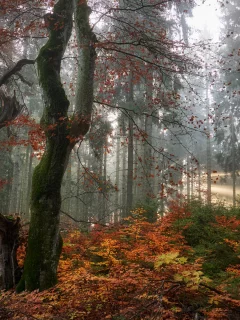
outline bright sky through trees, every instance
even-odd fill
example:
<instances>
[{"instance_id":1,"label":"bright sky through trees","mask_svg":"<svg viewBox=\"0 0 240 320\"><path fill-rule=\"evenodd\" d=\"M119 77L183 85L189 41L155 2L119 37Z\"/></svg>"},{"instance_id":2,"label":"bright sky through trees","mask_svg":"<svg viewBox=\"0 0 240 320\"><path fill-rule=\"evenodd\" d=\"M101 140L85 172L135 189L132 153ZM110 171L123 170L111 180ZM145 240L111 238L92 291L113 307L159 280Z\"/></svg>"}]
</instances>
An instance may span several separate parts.
<instances>
[{"instance_id":1,"label":"bright sky through trees","mask_svg":"<svg viewBox=\"0 0 240 320\"><path fill-rule=\"evenodd\" d=\"M197 34L196 34L192 37L197 38L199 38L200 33L202 37L202 32L203 30L207 30L211 35L211 36L214 41L218 41L219 37L220 27L220 22L219 18L220 12L220 7L216 0L210 0L202 1L204 0L198 1L200 0L197 1L198 5L193 9L193 16L194 17L190 18L189 22L192 27L192 28L196 29Z\"/></svg>"}]
</instances>

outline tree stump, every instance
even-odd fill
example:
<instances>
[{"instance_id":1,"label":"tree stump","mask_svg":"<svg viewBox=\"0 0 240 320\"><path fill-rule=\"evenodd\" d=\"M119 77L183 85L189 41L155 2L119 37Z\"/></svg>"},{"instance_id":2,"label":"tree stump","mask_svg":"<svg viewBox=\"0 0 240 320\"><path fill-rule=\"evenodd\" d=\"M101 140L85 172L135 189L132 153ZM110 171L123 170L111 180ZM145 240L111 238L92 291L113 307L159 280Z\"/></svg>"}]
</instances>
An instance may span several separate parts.
<instances>
[{"instance_id":1,"label":"tree stump","mask_svg":"<svg viewBox=\"0 0 240 320\"><path fill-rule=\"evenodd\" d=\"M21 272L17 262L16 254L18 246L19 241L20 218L14 219L4 216L0 213L0 289L4 289L7 290L15 286L19 280L21 275Z\"/></svg>"}]
</instances>

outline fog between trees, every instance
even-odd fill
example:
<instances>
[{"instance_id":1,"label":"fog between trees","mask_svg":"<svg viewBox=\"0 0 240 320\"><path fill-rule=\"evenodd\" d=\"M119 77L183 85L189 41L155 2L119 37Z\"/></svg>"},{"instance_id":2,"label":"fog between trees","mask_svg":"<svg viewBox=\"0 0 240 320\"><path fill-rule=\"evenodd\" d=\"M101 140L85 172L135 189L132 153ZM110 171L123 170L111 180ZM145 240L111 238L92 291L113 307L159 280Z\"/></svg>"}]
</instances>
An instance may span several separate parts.
<instances>
[{"instance_id":1,"label":"fog between trees","mask_svg":"<svg viewBox=\"0 0 240 320\"><path fill-rule=\"evenodd\" d=\"M1 169L0 212L4 215L18 215L25 222L30 222L30 240L34 245L29 244L29 266L24 273L26 289L46 288L54 284L61 244L59 239L60 221L76 223L82 231L88 231L96 224L105 225L119 222L130 215L133 209L140 206L148 209L148 221L154 222L167 211L169 203L174 199L182 202L197 198L209 204L217 199L223 200L223 185L233 194L230 200L234 206L238 205L239 135L239 12L240 8L237 0L208 4L216 9L216 14L220 22L219 36L212 34L209 22L200 32L194 26L194 19L202 19L195 14L202 1L95 1L61 1L2 2L0 14L0 44L1 48L0 65L1 103L0 126L1 152L0 157ZM43 242L39 251L53 267L51 275L39 276L44 268L40 257L32 257L35 243ZM32 278L28 270L38 264L36 275Z\"/></svg>"}]
</instances>

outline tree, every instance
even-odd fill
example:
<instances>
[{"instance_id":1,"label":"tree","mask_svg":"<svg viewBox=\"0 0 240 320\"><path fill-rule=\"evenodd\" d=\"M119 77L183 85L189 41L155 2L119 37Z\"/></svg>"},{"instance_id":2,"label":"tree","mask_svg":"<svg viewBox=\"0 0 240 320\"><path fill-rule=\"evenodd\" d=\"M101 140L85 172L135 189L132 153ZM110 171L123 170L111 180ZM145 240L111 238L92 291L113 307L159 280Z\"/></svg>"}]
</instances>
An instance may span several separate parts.
<instances>
[{"instance_id":1,"label":"tree","mask_svg":"<svg viewBox=\"0 0 240 320\"><path fill-rule=\"evenodd\" d=\"M236 185L237 173L239 170L239 126L239 78L237 73L239 72L239 58L240 54L239 50L240 40L238 31L240 26L238 17L239 17L240 8L238 1L232 0L222 7L222 20L224 33L221 38L224 45L218 50L222 58L217 61L220 68L218 83L219 90L214 95L217 107L216 114L216 139L217 143L220 147L219 151L216 156L218 162L225 172L230 172L232 177L233 195L233 206L236 206ZM227 29L227 35L225 32Z\"/></svg>"},{"instance_id":2,"label":"tree","mask_svg":"<svg viewBox=\"0 0 240 320\"><path fill-rule=\"evenodd\" d=\"M1 251L0 260L0 289L9 289L19 281L21 274L21 272L17 262L16 256L16 252L18 247L19 235L20 224L20 220L18 217L16 220L4 217L1 213L0 215L0 253Z\"/></svg>"},{"instance_id":3,"label":"tree","mask_svg":"<svg viewBox=\"0 0 240 320\"><path fill-rule=\"evenodd\" d=\"M46 148L39 165L34 169L31 202L31 216L27 254L24 266L24 272L17 289L19 291L24 289L31 290L38 289L43 290L52 286L56 283L57 279L56 273L62 245L59 227L61 197L60 193L62 180L71 150L79 136L85 135L89 129L93 97L93 76L95 60L94 38L89 23L89 8L84 0L82 3L60 0L54 7L53 14L46 14L45 20L49 30L49 39L40 51L36 60L39 74L39 80L44 96L44 112L40 123L46 134ZM76 115L71 124L66 120L69 103L60 79L61 61L65 51L72 32L72 16L74 10L75 24L79 50L79 69L76 99Z\"/></svg>"},{"instance_id":4,"label":"tree","mask_svg":"<svg viewBox=\"0 0 240 320\"><path fill-rule=\"evenodd\" d=\"M174 42L167 38L164 28L158 29L160 13L165 11L165 1L159 2L134 1L130 4L123 2L121 7L115 6L110 2L104 3L105 15L99 14L98 18L101 19L106 16L106 20L117 20L118 22L113 33L105 35L98 34L98 41L89 23L89 17L91 10L86 0L79 1L75 0L69 1L60 0L54 5L53 12L44 15L45 24L48 30L48 41L44 44L35 60L21 60L5 74L1 83L6 83L6 81L26 64L37 64L39 82L42 89L44 109L41 121L41 127L46 137L46 147L40 163L34 170L33 177L31 199L31 216L27 254L22 278L17 288L18 292L24 289L31 290L39 289L43 290L52 286L56 283L57 277L56 273L62 244L59 228L61 199L61 184L71 151L76 143L82 140L83 136L87 133L90 127L93 103L93 85L96 55L96 49L105 51L105 57L110 61L121 61L123 65L118 73L125 74L128 78L129 70L135 69L144 78L152 68L151 75L155 72L159 82L163 82L172 79L172 74L181 74L186 71L190 72L191 68L187 69L188 60L182 53L183 43L175 47ZM75 110L72 118L68 117L69 102L62 84L60 75L62 60L72 33L73 13L74 17L78 52L78 71L76 89ZM161 108L163 103L171 105L176 93L170 91L167 97L155 103ZM45 1L37 2L34 10L40 6L47 12L50 3ZM151 8L152 21L144 24L144 18L149 15L149 8ZM108 99L95 100L103 105L112 106ZM26 4L20 2L18 9L22 10ZM128 197L129 208L133 199ZM115 82L117 78L117 71L114 71ZM108 72L107 77L112 76L112 72ZM125 110L126 115L132 110ZM6 36L11 37L10 31ZM136 47L140 48L136 54Z\"/></svg>"}]
</instances>

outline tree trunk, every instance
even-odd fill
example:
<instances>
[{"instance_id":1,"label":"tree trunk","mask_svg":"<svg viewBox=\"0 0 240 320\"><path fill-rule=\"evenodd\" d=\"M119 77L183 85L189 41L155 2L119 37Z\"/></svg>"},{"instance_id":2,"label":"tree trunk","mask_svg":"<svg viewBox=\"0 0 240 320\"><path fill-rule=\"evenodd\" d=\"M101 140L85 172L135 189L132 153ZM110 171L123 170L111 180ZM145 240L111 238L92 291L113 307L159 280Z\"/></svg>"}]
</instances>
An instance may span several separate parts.
<instances>
[{"instance_id":1,"label":"tree trunk","mask_svg":"<svg viewBox=\"0 0 240 320\"><path fill-rule=\"evenodd\" d=\"M16 220L10 219L0 214L0 289L9 289L13 287L20 278L21 273L17 263L16 254L18 243L20 223L20 219L18 217Z\"/></svg>"},{"instance_id":2,"label":"tree trunk","mask_svg":"<svg viewBox=\"0 0 240 320\"><path fill-rule=\"evenodd\" d=\"M126 148L125 144L126 140L126 131L125 120L123 117L123 121L122 132L123 137L122 156L122 179L121 183L122 185L121 204L122 208L121 217L122 218L126 216L126 178Z\"/></svg>"},{"instance_id":3,"label":"tree trunk","mask_svg":"<svg viewBox=\"0 0 240 320\"><path fill-rule=\"evenodd\" d=\"M130 215L130 211L132 207L133 199L133 122L131 118L129 118L129 124L128 143L128 162L127 181L127 190L126 209L125 213L126 217Z\"/></svg>"},{"instance_id":4,"label":"tree trunk","mask_svg":"<svg viewBox=\"0 0 240 320\"><path fill-rule=\"evenodd\" d=\"M212 162L212 156L211 143L210 124L209 114L210 112L209 101L209 97L208 93L209 87L208 81L207 79L206 92L206 106L207 130L207 204L210 205L211 205L212 192L211 191L211 180Z\"/></svg>"},{"instance_id":5,"label":"tree trunk","mask_svg":"<svg viewBox=\"0 0 240 320\"><path fill-rule=\"evenodd\" d=\"M233 112L231 111L230 117L231 125L230 124L231 130L231 139L232 151L231 149L232 157L232 177L233 195L233 207L236 207L236 149L235 151L236 147L235 146L237 138L236 140L236 138L234 122L233 116Z\"/></svg>"},{"instance_id":6,"label":"tree trunk","mask_svg":"<svg viewBox=\"0 0 240 320\"><path fill-rule=\"evenodd\" d=\"M127 186L126 207L125 215L126 217L130 215L130 211L132 207L133 199L133 162L134 158L133 147L133 114L129 114L128 125L128 157ZM131 110L134 107L130 104L133 104L133 89L134 91L133 84L133 75L132 70L130 70L129 79L129 92L127 101Z\"/></svg>"},{"instance_id":7,"label":"tree trunk","mask_svg":"<svg viewBox=\"0 0 240 320\"><path fill-rule=\"evenodd\" d=\"M77 177L76 194L76 200L75 209L75 213L74 215L75 219L79 219L80 215L80 209L81 205L80 198L80 192L81 188L80 190L81 176L81 171L80 162L78 158L78 155L77 158Z\"/></svg>"},{"instance_id":8,"label":"tree trunk","mask_svg":"<svg viewBox=\"0 0 240 320\"><path fill-rule=\"evenodd\" d=\"M190 179L191 183L191 200L195 199L194 198L194 174L193 167L193 163L191 163L191 169L190 167L191 173L191 181Z\"/></svg>"},{"instance_id":9,"label":"tree trunk","mask_svg":"<svg viewBox=\"0 0 240 320\"><path fill-rule=\"evenodd\" d=\"M198 163L198 200L201 201L201 170L200 163Z\"/></svg>"},{"instance_id":10,"label":"tree trunk","mask_svg":"<svg viewBox=\"0 0 240 320\"><path fill-rule=\"evenodd\" d=\"M40 123L46 134L46 148L39 165L34 169L31 199L31 217L27 252L23 275L17 289L19 291L26 289L31 291L37 289L44 290L57 283L57 268L61 251L62 241L59 231L61 196L61 183L71 150L79 137L85 135L89 128L93 97L93 76L95 57L95 52L92 34L89 24L89 9L85 1L71 1L59 0L54 7L53 14L47 14L44 19L49 30L49 40L41 49L37 59L40 86L42 86L45 109ZM85 67L78 79L77 89L82 91L81 99L76 104L78 116L71 125L67 120L67 115L69 103L62 86L60 77L61 61L71 35L73 8L75 11L75 21L78 37L79 51L79 65ZM89 119L83 118L84 114Z\"/></svg>"},{"instance_id":11,"label":"tree trunk","mask_svg":"<svg viewBox=\"0 0 240 320\"><path fill-rule=\"evenodd\" d=\"M60 76L61 59L64 53L71 34L73 6L71 1L60 0L55 6L53 14L49 17L45 19L49 29L50 33L48 42L41 49L37 60L40 84L43 90L45 108L41 121L42 128L45 130L46 138L46 148L43 156L39 164L35 169L33 175L31 202L31 216L29 233L27 254L24 266L24 272L20 282L17 288L17 292L26 289L30 291L37 289L44 290L56 284L57 280L57 268L61 251L62 241L59 231L61 196L61 186L62 180L70 152L70 140L66 138L68 134L67 123L58 119L67 118L67 114L69 102L62 87ZM55 27L58 23L64 27L60 29ZM49 126L54 129L49 130Z\"/></svg>"},{"instance_id":12,"label":"tree trunk","mask_svg":"<svg viewBox=\"0 0 240 320\"><path fill-rule=\"evenodd\" d=\"M117 140L116 145L117 143L116 150L116 177L115 184L117 188L117 189L115 192L115 204L114 219L114 223L117 223L119 220L119 185L120 177L119 173L120 169L120 133L117 132Z\"/></svg>"},{"instance_id":13,"label":"tree trunk","mask_svg":"<svg viewBox=\"0 0 240 320\"><path fill-rule=\"evenodd\" d=\"M89 226L88 222L91 214L89 203L91 203L91 200L89 199L92 195L93 194L89 194L89 188L87 187L88 183L89 174L85 171L86 176L84 179L84 182L80 193L84 193L81 195L79 195L80 203L80 207L78 219L85 221L80 223L79 227L80 227L81 232L88 232L89 230ZM89 149L85 143L83 147L81 154L82 156L82 160L84 164L84 169L89 168L90 170L89 157ZM80 181L80 166L79 168L79 183Z\"/></svg>"},{"instance_id":14,"label":"tree trunk","mask_svg":"<svg viewBox=\"0 0 240 320\"><path fill-rule=\"evenodd\" d=\"M19 184L20 172L20 168L19 164L18 159L14 161L13 176L12 187L11 192L10 203L10 207L9 211L11 214L17 212L17 208L19 189Z\"/></svg>"},{"instance_id":15,"label":"tree trunk","mask_svg":"<svg viewBox=\"0 0 240 320\"><path fill-rule=\"evenodd\" d=\"M31 147L29 153L30 151L29 157L30 157L29 161L28 176L27 181L28 179L27 188L27 201L26 208L27 220L30 220L30 212L29 208L30 202L30 197L32 185L32 171L33 159L31 155L32 149L31 151Z\"/></svg>"},{"instance_id":16,"label":"tree trunk","mask_svg":"<svg viewBox=\"0 0 240 320\"><path fill-rule=\"evenodd\" d=\"M189 203L190 199L190 160L188 154L187 156L186 170L187 180L187 200Z\"/></svg>"},{"instance_id":17,"label":"tree trunk","mask_svg":"<svg viewBox=\"0 0 240 320\"><path fill-rule=\"evenodd\" d=\"M70 157L68 164L65 175L65 201L61 204L63 204L63 211L65 211L70 214L71 214L71 210L72 196L72 166L71 159Z\"/></svg>"},{"instance_id":18,"label":"tree trunk","mask_svg":"<svg viewBox=\"0 0 240 320\"><path fill-rule=\"evenodd\" d=\"M134 166L133 173L134 177L133 182L133 204L135 205L138 199L138 185L137 187L138 182L138 178L139 172L138 173L139 166L138 161L139 143L138 139L134 139ZM135 121L137 124L138 120L138 119L136 119Z\"/></svg>"},{"instance_id":19,"label":"tree trunk","mask_svg":"<svg viewBox=\"0 0 240 320\"><path fill-rule=\"evenodd\" d=\"M153 195L153 180L151 176L152 174L152 131L153 127L152 122L152 117L150 116L146 116L145 121L145 132L147 137L144 143L144 169L145 173L144 190L144 201L147 202L150 200ZM153 75L151 70L147 76L146 83L146 105L148 115L153 113L152 99L153 91Z\"/></svg>"}]
</instances>

